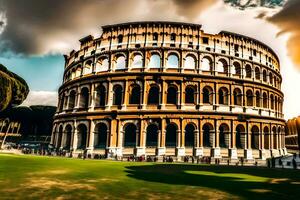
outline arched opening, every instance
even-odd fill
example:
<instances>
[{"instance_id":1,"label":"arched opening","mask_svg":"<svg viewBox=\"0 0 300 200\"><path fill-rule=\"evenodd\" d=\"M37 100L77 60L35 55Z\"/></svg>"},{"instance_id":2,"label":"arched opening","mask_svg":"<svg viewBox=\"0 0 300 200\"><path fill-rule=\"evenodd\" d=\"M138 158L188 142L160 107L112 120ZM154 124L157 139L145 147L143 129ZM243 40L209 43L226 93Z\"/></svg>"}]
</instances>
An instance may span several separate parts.
<instances>
[{"instance_id":1,"label":"arched opening","mask_svg":"<svg viewBox=\"0 0 300 200\"><path fill-rule=\"evenodd\" d=\"M247 106L253 106L253 94L252 90L247 90L246 94Z\"/></svg>"},{"instance_id":2,"label":"arched opening","mask_svg":"<svg viewBox=\"0 0 300 200\"><path fill-rule=\"evenodd\" d=\"M155 85L151 86L151 87L149 91L148 98L148 104L154 105L158 105L159 103L160 96L159 87Z\"/></svg>"},{"instance_id":3,"label":"arched opening","mask_svg":"<svg viewBox=\"0 0 300 200\"><path fill-rule=\"evenodd\" d=\"M272 86L273 84L273 75L270 71L269 76L269 82Z\"/></svg>"},{"instance_id":4,"label":"arched opening","mask_svg":"<svg viewBox=\"0 0 300 200\"><path fill-rule=\"evenodd\" d=\"M158 146L158 133L159 129L157 125L155 124L151 124L147 127L146 134L146 147L155 148Z\"/></svg>"},{"instance_id":5,"label":"arched opening","mask_svg":"<svg viewBox=\"0 0 300 200\"><path fill-rule=\"evenodd\" d=\"M121 55L117 57L116 62L116 69L125 69L126 67L126 60L124 56Z\"/></svg>"},{"instance_id":6,"label":"arched opening","mask_svg":"<svg viewBox=\"0 0 300 200\"><path fill-rule=\"evenodd\" d=\"M90 60L88 60L85 64L83 71L83 73L84 75L92 73L92 61Z\"/></svg>"},{"instance_id":7,"label":"arched opening","mask_svg":"<svg viewBox=\"0 0 300 200\"><path fill-rule=\"evenodd\" d=\"M204 104L208 104L212 105L213 103L213 91L211 87L207 86L206 85L203 89L203 102Z\"/></svg>"},{"instance_id":8,"label":"arched opening","mask_svg":"<svg viewBox=\"0 0 300 200\"><path fill-rule=\"evenodd\" d=\"M160 68L161 66L161 59L159 54L152 54L150 58L150 61L148 65L149 68Z\"/></svg>"},{"instance_id":9,"label":"arched opening","mask_svg":"<svg viewBox=\"0 0 300 200\"><path fill-rule=\"evenodd\" d=\"M78 124L77 131L78 131L77 136L77 148L80 149L84 149L86 148L88 143L87 142L87 129L86 125L82 124L80 124L79 126Z\"/></svg>"},{"instance_id":10,"label":"arched opening","mask_svg":"<svg viewBox=\"0 0 300 200\"><path fill-rule=\"evenodd\" d=\"M236 148L239 149L245 149L246 147L246 136L245 127L243 125L239 124L236 128Z\"/></svg>"},{"instance_id":11,"label":"arched opening","mask_svg":"<svg viewBox=\"0 0 300 200\"><path fill-rule=\"evenodd\" d=\"M107 142L108 136L108 128L106 124L104 123L99 123L95 126L94 139L94 148L98 149L101 148L101 149L105 149L107 146L108 140Z\"/></svg>"},{"instance_id":12,"label":"arched opening","mask_svg":"<svg viewBox=\"0 0 300 200\"><path fill-rule=\"evenodd\" d=\"M219 104L224 105L228 105L228 89L224 87L223 87L219 89Z\"/></svg>"},{"instance_id":13,"label":"arched opening","mask_svg":"<svg viewBox=\"0 0 300 200\"><path fill-rule=\"evenodd\" d=\"M208 57L204 57L201 61L202 65L201 63L201 70L204 71L208 71L212 72L213 71L212 60Z\"/></svg>"},{"instance_id":14,"label":"arched opening","mask_svg":"<svg viewBox=\"0 0 300 200\"><path fill-rule=\"evenodd\" d=\"M121 44L123 41L123 35L118 35L117 40L118 38L118 44Z\"/></svg>"},{"instance_id":15,"label":"arched opening","mask_svg":"<svg viewBox=\"0 0 300 200\"><path fill-rule=\"evenodd\" d=\"M276 131L276 127L274 127L272 128L273 140L273 149L277 149L277 138L278 136Z\"/></svg>"},{"instance_id":16,"label":"arched opening","mask_svg":"<svg viewBox=\"0 0 300 200\"><path fill-rule=\"evenodd\" d=\"M185 128L185 147L194 147L195 145L195 126L192 124L187 124Z\"/></svg>"},{"instance_id":17,"label":"arched opening","mask_svg":"<svg viewBox=\"0 0 300 200\"><path fill-rule=\"evenodd\" d=\"M137 128L135 124L131 123L126 125L125 124L124 139L124 147L136 147L136 142Z\"/></svg>"},{"instance_id":18,"label":"arched opening","mask_svg":"<svg viewBox=\"0 0 300 200\"><path fill-rule=\"evenodd\" d=\"M217 72L225 74L228 74L228 65L226 60L224 59L220 59L217 64Z\"/></svg>"},{"instance_id":19,"label":"arched opening","mask_svg":"<svg viewBox=\"0 0 300 200\"><path fill-rule=\"evenodd\" d=\"M59 148L62 146L62 142L63 132L63 128L61 125L59 128L58 134L57 143L56 147Z\"/></svg>"},{"instance_id":20,"label":"arched opening","mask_svg":"<svg viewBox=\"0 0 300 200\"><path fill-rule=\"evenodd\" d=\"M219 128L219 144L221 148L228 148L230 144L230 137L229 126L226 124L221 124Z\"/></svg>"},{"instance_id":21,"label":"arched opening","mask_svg":"<svg viewBox=\"0 0 300 200\"><path fill-rule=\"evenodd\" d=\"M123 90L121 85L115 85L113 89L114 93L113 101L113 105L118 105L118 106L122 105L123 99Z\"/></svg>"},{"instance_id":22,"label":"arched opening","mask_svg":"<svg viewBox=\"0 0 300 200\"><path fill-rule=\"evenodd\" d=\"M172 104L177 105L177 88L174 86L169 86L168 90L167 91L167 102L168 104Z\"/></svg>"},{"instance_id":23,"label":"arched opening","mask_svg":"<svg viewBox=\"0 0 300 200\"><path fill-rule=\"evenodd\" d=\"M177 55L175 54L171 54L168 56L167 63L167 68L179 68L179 59Z\"/></svg>"},{"instance_id":24,"label":"arched opening","mask_svg":"<svg viewBox=\"0 0 300 200\"><path fill-rule=\"evenodd\" d=\"M259 129L255 124L251 129L251 148L254 149L259 149Z\"/></svg>"},{"instance_id":25,"label":"arched opening","mask_svg":"<svg viewBox=\"0 0 300 200\"><path fill-rule=\"evenodd\" d=\"M68 108L70 109L74 109L75 105L76 93L74 90L72 90L69 95L69 99Z\"/></svg>"},{"instance_id":26,"label":"arched opening","mask_svg":"<svg viewBox=\"0 0 300 200\"><path fill-rule=\"evenodd\" d=\"M234 62L233 65L233 74L240 77L241 75L241 66L238 62Z\"/></svg>"},{"instance_id":27,"label":"arched opening","mask_svg":"<svg viewBox=\"0 0 300 200\"><path fill-rule=\"evenodd\" d=\"M240 89L239 88L235 88L233 92L234 100L234 105L242 106L242 93Z\"/></svg>"},{"instance_id":28,"label":"arched opening","mask_svg":"<svg viewBox=\"0 0 300 200\"><path fill-rule=\"evenodd\" d=\"M165 141L166 147L176 147L177 130L177 126L174 124L168 124L166 128L166 143Z\"/></svg>"},{"instance_id":29,"label":"arched opening","mask_svg":"<svg viewBox=\"0 0 300 200\"><path fill-rule=\"evenodd\" d=\"M97 107L101 106L99 107L102 107L106 105L106 90L105 86L101 85L102 86L97 87L96 92L97 90L97 94L95 102L95 106Z\"/></svg>"},{"instance_id":30,"label":"arched opening","mask_svg":"<svg viewBox=\"0 0 300 200\"><path fill-rule=\"evenodd\" d=\"M252 78L252 69L250 65L246 65L245 69L246 73L246 78Z\"/></svg>"},{"instance_id":31,"label":"arched opening","mask_svg":"<svg viewBox=\"0 0 300 200\"><path fill-rule=\"evenodd\" d=\"M195 91L194 87L190 86L187 86L185 90L185 103L188 104L196 104L195 101L196 97L195 99Z\"/></svg>"},{"instance_id":32,"label":"arched opening","mask_svg":"<svg viewBox=\"0 0 300 200\"><path fill-rule=\"evenodd\" d=\"M142 55L138 54L136 54L133 59L133 61L131 67L134 68L143 68L143 59Z\"/></svg>"},{"instance_id":33,"label":"arched opening","mask_svg":"<svg viewBox=\"0 0 300 200\"><path fill-rule=\"evenodd\" d=\"M70 149L71 145L72 128L72 126L68 124L65 129L65 143L64 148L66 149Z\"/></svg>"},{"instance_id":34,"label":"arched opening","mask_svg":"<svg viewBox=\"0 0 300 200\"><path fill-rule=\"evenodd\" d=\"M173 32L170 36L170 38L171 42L175 43L176 39L176 34L174 33Z\"/></svg>"},{"instance_id":35,"label":"arched opening","mask_svg":"<svg viewBox=\"0 0 300 200\"><path fill-rule=\"evenodd\" d=\"M256 80L260 80L260 70L257 66L255 69L255 78Z\"/></svg>"},{"instance_id":36,"label":"arched opening","mask_svg":"<svg viewBox=\"0 0 300 200\"><path fill-rule=\"evenodd\" d=\"M205 123L207 124L204 124L202 129L203 137L203 146L206 147L211 147L213 146L214 138L214 130L213 126L209 123Z\"/></svg>"},{"instance_id":37,"label":"arched opening","mask_svg":"<svg viewBox=\"0 0 300 200\"><path fill-rule=\"evenodd\" d=\"M140 104L141 94L141 87L139 85L135 85L133 86L132 87L130 96L129 103L130 104Z\"/></svg>"},{"instance_id":38,"label":"arched opening","mask_svg":"<svg viewBox=\"0 0 300 200\"><path fill-rule=\"evenodd\" d=\"M75 73L76 77L80 77L82 74L82 66L80 65L78 65L76 71L76 75Z\"/></svg>"},{"instance_id":39,"label":"arched opening","mask_svg":"<svg viewBox=\"0 0 300 200\"><path fill-rule=\"evenodd\" d=\"M108 71L109 67L109 63L108 58L104 57L103 58L99 58L96 64L96 72L107 71Z\"/></svg>"},{"instance_id":40,"label":"arched opening","mask_svg":"<svg viewBox=\"0 0 300 200\"><path fill-rule=\"evenodd\" d=\"M263 106L264 108L268 108L268 98L266 93L264 91L263 96Z\"/></svg>"},{"instance_id":41,"label":"arched opening","mask_svg":"<svg viewBox=\"0 0 300 200\"><path fill-rule=\"evenodd\" d=\"M80 108L88 109L89 105L89 92L88 88L85 87L81 89L80 100Z\"/></svg>"},{"instance_id":42,"label":"arched opening","mask_svg":"<svg viewBox=\"0 0 300 200\"><path fill-rule=\"evenodd\" d=\"M267 74L266 70L263 70L263 81L266 82L267 82Z\"/></svg>"},{"instance_id":43,"label":"arched opening","mask_svg":"<svg viewBox=\"0 0 300 200\"><path fill-rule=\"evenodd\" d=\"M59 100L59 107L58 107L60 111L64 110L65 100L65 96L64 92L61 96L61 98Z\"/></svg>"},{"instance_id":44,"label":"arched opening","mask_svg":"<svg viewBox=\"0 0 300 200\"><path fill-rule=\"evenodd\" d=\"M269 128L267 127L265 127L264 130L264 148L266 149L270 149L270 144L269 140L270 136Z\"/></svg>"},{"instance_id":45,"label":"arched opening","mask_svg":"<svg viewBox=\"0 0 300 200\"><path fill-rule=\"evenodd\" d=\"M270 101L271 105L271 109L273 110L274 108L274 98L273 94L270 95L270 99L271 103Z\"/></svg>"},{"instance_id":46,"label":"arched opening","mask_svg":"<svg viewBox=\"0 0 300 200\"><path fill-rule=\"evenodd\" d=\"M196 67L196 59L192 56L188 56L185 58L184 67L186 69L195 69Z\"/></svg>"},{"instance_id":47,"label":"arched opening","mask_svg":"<svg viewBox=\"0 0 300 200\"><path fill-rule=\"evenodd\" d=\"M260 107L261 106L260 103L260 92L258 91L257 90L255 94L256 98L255 96L256 100L256 107Z\"/></svg>"}]
</instances>

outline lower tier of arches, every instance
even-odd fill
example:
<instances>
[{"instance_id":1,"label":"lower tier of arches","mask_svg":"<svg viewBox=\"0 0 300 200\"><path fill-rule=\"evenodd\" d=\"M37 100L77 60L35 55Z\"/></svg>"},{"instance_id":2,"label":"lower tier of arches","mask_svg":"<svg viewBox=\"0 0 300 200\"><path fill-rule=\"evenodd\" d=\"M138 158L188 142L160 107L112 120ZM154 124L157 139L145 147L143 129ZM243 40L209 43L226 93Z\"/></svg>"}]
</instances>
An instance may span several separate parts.
<instances>
[{"instance_id":1,"label":"lower tier of arches","mask_svg":"<svg viewBox=\"0 0 300 200\"><path fill-rule=\"evenodd\" d=\"M274 156L278 156L286 154L285 145L285 133L284 122L279 120L261 119L238 120L236 116L169 116L159 116L119 116L115 117L109 116L97 116L79 117L71 116L55 119L51 142L56 148L76 154L86 151L91 154L110 156L158 156L207 156L217 158L227 158L236 159L240 158L251 159L265 159Z\"/></svg>"}]
</instances>

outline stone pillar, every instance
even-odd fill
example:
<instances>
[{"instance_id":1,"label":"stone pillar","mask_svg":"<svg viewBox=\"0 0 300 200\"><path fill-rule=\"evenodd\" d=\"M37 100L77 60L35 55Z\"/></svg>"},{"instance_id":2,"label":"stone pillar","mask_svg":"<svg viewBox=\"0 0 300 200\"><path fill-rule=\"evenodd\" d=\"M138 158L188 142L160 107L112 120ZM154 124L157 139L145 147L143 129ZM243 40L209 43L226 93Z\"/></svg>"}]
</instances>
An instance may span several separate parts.
<instances>
[{"instance_id":1,"label":"stone pillar","mask_svg":"<svg viewBox=\"0 0 300 200\"><path fill-rule=\"evenodd\" d=\"M107 98L107 101L106 110L110 110L111 107L113 102L113 83L112 85L111 81L109 81L107 89L107 96L106 94Z\"/></svg>"},{"instance_id":2,"label":"stone pillar","mask_svg":"<svg viewBox=\"0 0 300 200\"><path fill-rule=\"evenodd\" d=\"M142 100L142 109L145 110L147 105L147 101L148 93L149 89L147 88L147 84L146 80L144 80L143 89L143 96L140 97L144 98Z\"/></svg>"},{"instance_id":3,"label":"stone pillar","mask_svg":"<svg viewBox=\"0 0 300 200\"><path fill-rule=\"evenodd\" d=\"M162 83L161 92L161 96L160 94L161 98L161 108L164 109L167 102L167 93L168 85L164 80Z\"/></svg>"},{"instance_id":4,"label":"stone pillar","mask_svg":"<svg viewBox=\"0 0 300 200\"><path fill-rule=\"evenodd\" d=\"M78 91L77 95L76 93L75 104L75 108L74 106L75 110L79 108L80 108L80 101L81 95L81 91Z\"/></svg>"},{"instance_id":5,"label":"stone pillar","mask_svg":"<svg viewBox=\"0 0 300 200\"><path fill-rule=\"evenodd\" d=\"M178 137L177 142L177 156L185 156L185 147L183 146L184 144L184 134L181 134L181 130L177 130L177 139Z\"/></svg>"},{"instance_id":6,"label":"stone pillar","mask_svg":"<svg viewBox=\"0 0 300 200\"><path fill-rule=\"evenodd\" d=\"M129 103L129 87L128 80L126 80L124 84L123 96L123 99L122 110L126 110L127 106Z\"/></svg>"},{"instance_id":7,"label":"stone pillar","mask_svg":"<svg viewBox=\"0 0 300 200\"><path fill-rule=\"evenodd\" d=\"M95 129L95 125L93 121L91 121L91 123L89 133L90 135L89 140L88 149L91 153L94 149L94 137Z\"/></svg>"},{"instance_id":8,"label":"stone pillar","mask_svg":"<svg viewBox=\"0 0 300 200\"><path fill-rule=\"evenodd\" d=\"M74 151L78 150L77 149L78 137L78 131L76 126L73 133L73 137L72 142L73 140L72 146Z\"/></svg>"}]
</instances>

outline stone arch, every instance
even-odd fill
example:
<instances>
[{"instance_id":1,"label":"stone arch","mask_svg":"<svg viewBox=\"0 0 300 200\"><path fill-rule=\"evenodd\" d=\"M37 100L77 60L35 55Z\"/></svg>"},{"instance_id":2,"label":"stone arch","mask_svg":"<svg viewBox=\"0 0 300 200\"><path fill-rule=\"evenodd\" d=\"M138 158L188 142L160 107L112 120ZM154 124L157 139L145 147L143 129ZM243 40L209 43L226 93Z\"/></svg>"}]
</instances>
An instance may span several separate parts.
<instances>
[{"instance_id":1,"label":"stone arch","mask_svg":"<svg viewBox=\"0 0 300 200\"><path fill-rule=\"evenodd\" d=\"M277 143L278 145L277 141L277 137L278 137L276 130L276 128L274 125L272 129L273 139L273 149L277 149Z\"/></svg>"},{"instance_id":2,"label":"stone arch","mask_svg":"<svg viewBox=\"0 0 300 200\"><path fill-rule=\"evenodd\" d=\"M148 125L146 131L146 147L154 148L158 147L158 142L159 130L159 126L156 124L154 123L152 123Z\"/></svg>"},{"instance_id":3,"label":"stone arch","mask_svg":"<svg viewBox=\"0 0 300 200\"><path fill-rule=\"evenodd\" d=\"M109 60L107 56L102 56L98 58L96 62L96 72L108 71L109 69Z\"/></svg>"},{"instance_id":4,"label":"stone arch","mask_svg":"<svg viewBox=\"0 0 300 200\"><path fill-rule=\"evenodd\" d=\"M141 102L141 95L142 93L141 86L137 84L133 84L132 86L131 84L130 93L129 104L140 104Z\"/></svg>"},{"instance_id":5,"label":"stone arch","mask_svg":"<svg viewBox=\"0 0 300 200\"><path fill-rule=\"evenodd\" d=\"M264 148L266 149L270 149L270 138L269 140L270 136L270 131L268 126L265 126L263 130L264 136Z\"/></svg>"},{"instance_id":6,"label":"stone arch","mask_svg":"<svg viewBox=\"0 0 300 200\"><path fill-rule=\"evenodd\" d=\"M185 127L185 132L184 130L185 136L185 147L194 147L195 145L195 132L197 128L195 124L193 123L188 123Z\"/></svg>"},{"instance_id":7,"label":"stone arch","mask_svg":"<svg viewBox=\"0 0 300 200\"><path fill-rule=\"evenodd\" d=\"M136 147L137 145L137 139L138 129L135 123L128 123L123 127L124 133L123 141L123 145L126 149L126 147Z\"/></svg>"},{"instance_id":8,"label":"stone arch","mask_svg":"<svg viewBox=\"0 0 300 200\"><path fill-rule=\"evenodd\" d=\"M263 106L264 108L268 108L268 100L267 93L265 92L263 92Z\"/></svg>"},{"instance_id":9,"label":"stone arch","mask_svg":"<svg viewBox=\"0 0 300 200\"><path fill-rule=\"evenodd\" d=\"M109 130L107 124L103 123L104 122L100 122L96 124L94 131L94 148L99 149L106 149L108 145L109 135Z\"/></svg>"},{"instance_id":10,"label":"stone arch","mask_svg":"<svg viewBox=\"0 0 300 200\"><path fill-rule=\"evenodd\" d=\"M68 109L73 109L75 106L76 95L76 91L75 90L71 90L69 94Z\"/></svg>"},{"instance_id":11,"label":"stone arch","mask_svg":"<svg viewBox=\"0 0 300 200\"><path fill-rule=\"evenodd\" d=\"M208 104L213 105L213 100L214 94L213 89L209 86L205 86L203 89L203 104Z\"/></svg>"},{"instance_id":12,"label":"stone arch","mask_svg":"<svg viewBox=\"0 0 300 200\"><path fill-rule=\"evenodd\" d=\"M213 70L213 59L209 56L205 55L201 60L201 65L200 67L201 71L206 71L213 72L214 68Z\"/></svg>"},{"instance_id":13,"label":"stone arch","mask_svg":"<svg viewBox=\"0 0 300 200\"><path fill-rule=\"evenodd\" d=\"M227 75L229 71L228 66L228 62L223 58L222 58L218 60L217 65L217 69L216 71L220 73L226 74Z\"/></svg>"},{"instance_id":14,"label":"stone arch","mask_svg":"<svg viewBox=\"0 0 300 200\"><path fill-rule=\"evenodd\" d=\"M232 72L233 70L232 74L237 76L240 77L241 77L241 64L239 62L235 61L234 63L233 61L233 68Z\"/></svg>"},{"instance_id":15,"label":"stone arch","mask_svg":"<svg viewBox=\"0 0 300 200\"><path fill-rule=\"evenodd\" d=\"M82 123L77 126L77 148L80 149L85 149L87 147L88 143L88 130L87 126L83 123Z\"/></svg>"},{"instance_id":16,"label":"stone arch","mask_svg":"<svg viewBox=\"0 0 300 200\"><path fill-rule=\"evenodd\" d=\"M226 105L230 104L229 103L229 91L226 87L222 87L220 88L218 94L219 92L218 98L219 96L219 104Z\"/></svg>"},{"instance_id":17,"label":"stone arch","mask_svg":"<svg viewBox=\"0 0 300 200\"><path fill-rule=\"evenodd\" d=\"M151 52L150 60L148 64L148 68L161 68L161 55L157 52L153 52L152 54Z\"/></svg>"},{"instance_id":18,"label":"stone arch","mask_svg":"<svg viewBox=\"0 0 300 200\"><path fill-rule=\"evenodd\" d=\"M117 85L114 85L113 90L114 94L113 97L113 105L121 106L123 102L123 88L120 84L115 84Z\"/></svg>"},{"instance_id":19,"label":"stone arch","mask_svg":"<svg viewBox=\"0 0 300 200\"><path fill-rule=\"evenodd\" d=\"M83 71L83 75L89 74L92 73L93 67L93 61L90 59L86 61L84 65Z\"/></svg>"},{"instance_id":20,"label":"stone arch","mask_svg":"<svg viewBox=\"0 0 300 200\"><path fill-rule=\"evenodd\" d=\"M125 69L126 67L126 56L123 54L116 54L115 57L115 68L116 70L121 69Z\"/></svg>"},{"instance_id":21,"label":"stone arch","mask_svg":"<svg viewBox=\"0 0 300 200\"><path fill-rule=\"evenodd\" d=\"M64 144L62 144L63 140L63 125L61 125L58 127L57 140L56 147L59 148Z\"/></svg>"},{"instance_id":22,"label":"stone arch","mask_svg":"<svg viewBox=\"0 0 300 200\"><path fill-rule=\"evenodd\" d=\"M249 89L246 91L246 96L247 106L253 106L253 91Z\"/></svg>"},{"instance_id":23,"label":"stone arch","mask_svg":"<svg viewBox=\"0 0 300 200\"><path fill-rule=\"evenodd\" d=\"M167 61L167 68L175 68L175 69L179 68L180 63L179 61L179 57L178 53L177 53L172 52L168 54Z\"/></svg>"},{"instance_id":24,"label":"stone arch","mask_svg":"<svg viewBox=\"0 0 300 200\"><path fill-rule=\"evenodd\" d=\"M245 149L246 147L246 140L247 136L245 127L243 126L245 125L239 124L236 127L236 136L235 134L236 138L235 137L236 141L236 148L239 149Z\"/></svg>"},{"instance_id":25,"label":"stone arch","mask_svg":"<svg viewBox=\"0 0 300 200\"><path fill-rule=\"evenodd\" d=\"M178 126L174 123L169 123L166 127L166 137L165 135L166 140L165 143L166 147L176 147L177 137Z\"/></svg>"},{"instance_id":26,"label":"stone arch","mask_svg":"<svg viewBox=\"0 0 300 200\"><path fill-rule=\"evenodd\" d=\"M107 93L106 87L103 85L99 85L96 89L96 96L95 103L95 107L102 107L106 105L106 101Z\"/></svg>"},{"instance_id":27,"label":"stone arch","mask_svg":"<svg viewBox=\"0 0 300 200\"><path fill-rule=\"evenodd\" d=\"M261 96L260 98L260 92L257 90L255 93L255 103L256 107L260 107L261 105L260 104L260 100Z\"/></svg>"},{"instance_id":28,"label":"stone arch","mask_svg":"<svg viewBox=\"0 0 300 200\"><path fill-rule=\"evenodd\" d=\"M242 92L240 88L235 88L233 92L234 100L234 105L242 106L242 95L243 97Z\"/></svg>"},{"instance_id":29,"label":"stone arch","mask_svg":"<svg viewBox=\"0 0 300 200\"><path fill-rule=\"evenodd\" d=\"M73 130L72 126L69 124L67 124L64 130L65 137L64 137L65 139L64 144L64 148L66 149L70 149L71 145L72 132Z\"/></svg>"},{"instance_id":30,"label":"stone arch","mask_svg":"<svg viewBox=\"0 0 300 200\"><path fill-rule=\"evenodd\" d=\"M253 125L251 129L251 148L254 149L259 149L259 127L255 125Z\"/></svg>"},{"instance_id":31,"label":"stone arch","mask_svg":"<svg viewBox=\"0 0 300 200\"><path fill-rule=\"evenodd\" d=\"M252 78L252 69L251 65L247 64L246 64L245 68L246 78Z\"/></svg>"},{"instance_id":32,"label":"stone arch","mask_svg":"<svg viewBox=\"0 0 300 200\"><path fill-rule=\"evenodd\" d=\"M219 144L221 148L229 148L230 146L230 129L228 125L229 124L223 123L219 126Z\"/></svg>"},{"instance_id":33,"label":"stone arch","mask_svg":"<svg viewBox=\"0 0 300 200\"><path fill-rule=\"evenodd\" d=\"M264 68L263 73L263 81L266 82L267 82L267 72Z\"/></svg>"},{"instance_id":34,"label":"stone arch","mask_svg":"<svg viewBox=\"0 0 300 200\"><path fill-rule=\"evenodd\" d=\"M178 103L178 90L177 86L176 86L172 84L168 86L167 93L167 104L172 104L177 105Z\"/></svg>"},{"instance_id":35,"label":"stone arch","mask_svg":"<svg viewBox=\"0 0 300 200\"><path fill-rule=\"evenodd\" d=\"M215 132L214 127L211 123L208 122L206 123L202 126L203 142L203 146L206 147L213 147L214 141L214 136Z\"/></svg>"},{"instance_id":36,"label":"stone arch","mask_svg":"<svg viewBox=\"0 0 300 200\"><path fill-rule=\"evenodd\" d=\"M148 95L148 104L153 105L158 105L160 100L160 89L158 85L154 84L153 83L150 87Z\"/></svg>"},{"instance_id":37,"label":"stone arch","mask_svg":"<svg viewBox=\"0 0 300 200\"><path fill-rule=\"evenodd\" d=\"M260 68L259 67L255 67L255 78L256 80L260 80Z\"/></svg>"},{"instance_id":38,"label":"stone arch","mask_svg":"<svg viewBox=\"0 0 300 200\"><path fill-rule=\"evenodd\" d=\"M187 69L196 69L197 64L197 60L195 56L192 54L188 54L184 59L184 68Z\"/></svg>"},{"instance_id":39,"label":"stone arch","mask_svg":"<svg viewBox=\"0 0 300 200\"><path fill-rule=\"evenodd\" d=\"M143 62L144 57L143 59L143 54L140 52L134 52L131 57L131 68L141 68L145 67L143 66L144 60Z\"/></svg>"},{"instance_id":40,"label":"stone arch","mask_svg":"<svg viewBox=\"0 0 300 200\"><path fill-rule=\"evenodd\" d=\"M188 85L187 87L186 85L185 92L185 103L188 104L196 104L196 88L194 86L190 85Z\"/></svg>"},{"instance_id":41,"label":"stone arch","mask_svg":"<svg viewBox=\"0 0 300 200\"><path fill-rule=\"evenodd\" d=\"M87 87L83 87L81 90L80 97L80 102L79 107L81 108L88 109L89 105L89 97L90 99L89 94L89 89Z\"/></svg>"}]
</instances>

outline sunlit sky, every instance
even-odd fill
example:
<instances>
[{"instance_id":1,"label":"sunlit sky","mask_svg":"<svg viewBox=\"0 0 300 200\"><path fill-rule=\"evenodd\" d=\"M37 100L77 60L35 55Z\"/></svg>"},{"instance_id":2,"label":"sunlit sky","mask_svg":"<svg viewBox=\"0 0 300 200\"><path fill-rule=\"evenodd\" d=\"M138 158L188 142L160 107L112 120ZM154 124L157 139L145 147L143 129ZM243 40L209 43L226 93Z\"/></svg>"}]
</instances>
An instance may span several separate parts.
<instances>
[{"instance_id":1,"label":"sunlit sky","mask_svg":"<svg viewBox=\"0 0 300 200\"><path fill-rule=\"evenodd\" d=\"M267 44L278 54L281 62L281 71L283 78L282 90L285 94L284 111L286 119L300 115L300 105L298 101L300 94L298 87L300 83L300 69L297 54L300 43L298 35L300 21L298 11L294 11L294 7L300 10L300 0L287 0L286 4L281 4L275 7L261 4L242 9L230 4L226 4L221 0L189 0L185 1L175 0L160 1L156 0L104 0L100 1L94 0L83 1L75 0L51 0L40 1L36 0L29 0L25 3L15 0L0 0L0 62L10 70L23 77L27 82L31 91L24 105L44 104L57 105L57 91L62 82L64 63L63 55L79 47L79 39L90 34L98 37L101 33L101 25L132 21L151 20L188 22L202 24L205 32L217 33L223 30L240 33L257 39ZM49 8L51 4L61 4L55 8Z\"/></svg>"}]
</instances>

